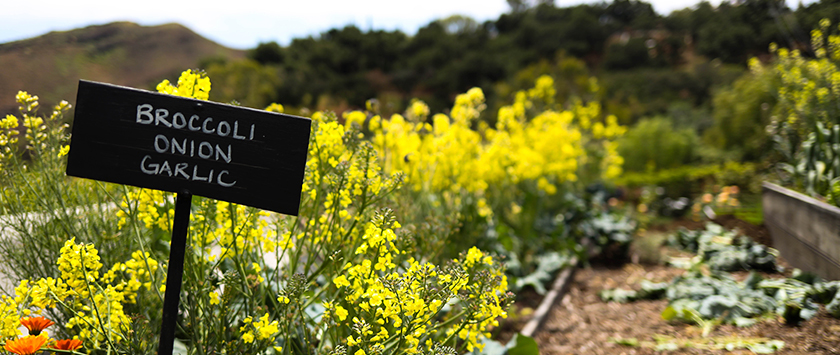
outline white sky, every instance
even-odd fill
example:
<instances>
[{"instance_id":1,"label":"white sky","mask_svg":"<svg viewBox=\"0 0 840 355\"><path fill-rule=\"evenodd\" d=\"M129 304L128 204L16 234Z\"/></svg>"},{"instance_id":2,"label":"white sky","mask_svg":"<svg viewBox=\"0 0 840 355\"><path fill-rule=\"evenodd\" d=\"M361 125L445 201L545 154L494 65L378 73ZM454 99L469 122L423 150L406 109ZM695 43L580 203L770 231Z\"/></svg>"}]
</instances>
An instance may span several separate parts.
<instances>
[{"instance_id":1,"label":"white sky","mask_svg":"<svg viewBox=\"0 0 840 355\"><path fill-rule=\"evenodd\" d=\"M0 15L0 43L30 38L52 31L63 31L95 24L101 24L117 21L130 21L145 25L156 25L171 22L181 23L201 35L226 46L242 49L252 48L261 42L276 41L282 45L288 44L292 39L315 35L332 28L340 28L351 23L364 30L370 29L401 30L409 35L433 20L456 14L469 16L481 22L496 18L509 9L506 0L265 0L209 0L198 2L175 0L110 1L92 0L46 0L40 1L6 0ZM700 0L649 0L656 11L662 14L695 5ZM557 6L564 7L582 3L595 3L599 0L554 0ZM799 0L787 0L789 6L795 7ZM714 5L721 0L711 0ZM804 0L810 4L816 0Z\"/></svg>"}]
</instances>

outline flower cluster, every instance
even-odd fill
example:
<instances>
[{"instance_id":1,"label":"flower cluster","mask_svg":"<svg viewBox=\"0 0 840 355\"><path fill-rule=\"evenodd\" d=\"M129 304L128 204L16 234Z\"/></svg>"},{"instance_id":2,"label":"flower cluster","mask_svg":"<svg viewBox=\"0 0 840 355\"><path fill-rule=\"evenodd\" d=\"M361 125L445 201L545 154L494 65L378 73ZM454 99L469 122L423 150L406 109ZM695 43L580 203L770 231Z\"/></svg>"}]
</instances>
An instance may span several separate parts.
<instances>
[{"instance_id":1,"label":"flower cluster","mask_svg":"<svg viewBox=\"0 0 840 355\"><path fill-rule=\"evenodd\" d=\"M59 158L69 152L69 146L63 144L67 139L65 131L68 126L60 122L64 113L70 109L71 105L66 101L62 101L54 107L50 115L47 119L36 114L40 106L38 96L31 95L24 91L19 91L16 96L22 116L22 120L13 115L8 115L0 120L0 167L13 164L14 160L19 158L17 154L17 146L20 136L20 129L23 128L25 132L24 136L27 152L33 155L40 156L46 154L52 154L51 158Z\"/></svg>"},{"instance_id":2,"label":"flower cluster","mask_svg":"<svg viewBox=\"0 0 840 355\"><path fill-rule=\"evenodd\" d=\"M840 162L834 158L840 150L836 145L835 137L840 137L839 119L840 115L840 34L832 33L830 20L822 19L818 28L811 31L811 41L816 58L809 58L797 50L789 50L772 44L770 50L777 56L771 65L763 66L758 59L752 58L748 64L755 78L769 78L766 89L777 101L769 111L771 115L768 129L783 159L780 170L784 172L782 179L801 187L809 195L828 195L833 181L840 176Z\"/></svg>"},{"instance_id":3,"label":"flower cluster","mask_svg":"<svg viewBox=\"0 0 840 355\"><path fill-rule=\"evenodd\" d=\"M725 186L721 188L714 186L714 193L706 193L699 197L692 206L692 218L695 220L701 220L703 215L713 215L715 210L717 213L726 212L730 212L734 209L740 206L740 201L737 199L740 192L739 186L733 185L731 186Z\"/></svg>"},{"instance_id":4,"label":"flower cluster","mask_svg":"<svg viewBox=\"0 0 840 355\"><path fill-rule=\"evenodd\" d=\"M555 94L553 79L547 75L538 79L534 88L516 93L514 103L499 109L495 129L479 121L477 130L472 129L484 108L484 95L480 89L474 88L457 97L450 116L435 114L429 123L424 122L429 109L420 101L415 101L407 113L410 119L394 114L388 121L374 115L369 121L368 128L374 135L372 140L382 156L386 170L406 172L414 189L440 192L466 190L480 195L491 186L499 187L516 185L524 181L535 181L540 189L550 195L556 193L558 185L578 179L579 169L593 157L586 152L589 141L597 141L600 169L604 178L614 178L620 174L623 161L617 153L615 139L623 134L625 130L614 116L608 116L604 122L600 122L600 107L596 102L585 105L575 104L572 110L553 110ZM364 122L364 116L360 111L345 115L353 118L352 123ZM547 107L542 111L534 112L537 107ZM588 137L583 134L591 131Z\"/></svg>"},{"instance_id":5,"label":"flower cluster","mask_svg":"<svg viewBox=\"0 0 840 355\"><path fill-rule=\"evenodd\" d=\"M172 95L203 100L208 100L211 87L211 83L210 80L203 71L198 71L194 72L188 69L181 74L177 82L177 86L173 86L167 79L157 85L156 89L160 92Z\"/></svg>"},{"instance_id":6,"label":"flower cluster","mask_svg":"<svg viewBox=\"0 0 840 355\"><path fill-rule=\"evenodd\" d=\"M114 266L109 272L101 276L99 271L103 268L97 250L92 244L78 244L72 237L61 249L61 255L56 263L61 276L57 279L45 278L32 281L23 279L15 290L16 298L4 297L0 304L3 320L2 336L6 338L18 335L14 319L32 312L39 314L46 310L53 310L69 314L69 319L62 325L77 336L78 341L88 343L91 348L98 348L106 342L118 342L124 339L124 332L129 329L131 323L124 311L124 305L136 302L137 291L142 287L151 288L150 274L157 270L157 262L146 254L137 251L131 260ZM37 328L41 329L53 323L35 318L21 323L29 329L31 335L39 335L39 330L33 333L33 329Z\"/></svg>"},{"instance_id":7,"label":"flower cluster","mask_svg":"<svg viewBox=\"0 0 840 355\"><path fill-rule=\"evenodd\" d=\"M481 339L488 337L487 331L498 324L497 318L507 316L505 311L511 298L507 292L507 282L502 267L489 256L474 248L461 259L452 261L442 268L432 263L405 257L395 244L396 236L393 228L400 228L399 222L393 221L391 211L385 211L374 218L367 226L360 244L354 252L364 258L358 261L346 263L342 269L346 271L332 281L344 299L325 303L325 319L336 327L350 331L345 340L351 353L375 353L383 351L414 353L430 350L435 344L448 343L455 338L463 339L463 346L470 351L482 347Z\"/></svg>"}]
</instances>

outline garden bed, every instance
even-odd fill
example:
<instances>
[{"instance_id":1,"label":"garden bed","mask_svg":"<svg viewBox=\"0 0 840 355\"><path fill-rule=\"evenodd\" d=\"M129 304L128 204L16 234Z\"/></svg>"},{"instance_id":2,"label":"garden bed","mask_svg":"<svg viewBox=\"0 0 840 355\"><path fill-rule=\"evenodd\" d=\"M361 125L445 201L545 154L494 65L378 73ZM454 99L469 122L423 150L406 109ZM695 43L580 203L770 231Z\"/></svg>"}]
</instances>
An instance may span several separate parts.
<instances>
[{"instance_id":1,"label":"garden bed","mask_svg":"<svg viewBox=\"0 0 840 355\"><path fill-rule=\"evenodd\" d=\"M663 320L660 315L667 305L668 300L641 301L623 304L602 302L598 294L602 289L614 287L631 288L644 278L654 281L667 281L685 271L680 269L656 265L627 264L620 267L593 266L578 271L570 288L561 301L553 308L541 330L534 335L542 354L651 354L662 353L649 348L623 346L610 341L617 338L627 339L634 338L641 342L654 340L656 334L682 339L699 339L702 335L699 327L682 323L674 323ZM840 354L840 319L830 317L822 308L818 315L796 327L787 326L775 318L763 321L752 327L740 328L729 325L720 325L710 334L711 338L729 337L750 338L759 337L784 341L786 346L775 354ZM680 349L676 353L707 354L710 350L690 349ZM737 350L733 354L750 354L749 350ZM713 353L727 353L724 349Z\"/></svg>"},{"instance_id":2,"label":"garden bed","mask_svg":"<svg viewBox=\"0 0 840 355\"><path fill-rule=\"evenodd\" d=\"M727 353L726 349L713 351L699 348L715 343L722 344L761 338L782 341L786 344L776 354L829 354L840 353L840 320L829 316L822 305L817 316L797 326L787 326L779 318L766 319L751 327L741 328L730 325L719 325L704 339L700 327L679 322L669 322L662 319L661 314L668 304L668 300L649 300L623 304L603 302L599 296L601 290L615 288L638 288L638 283L645 279L655 282L664 282L684 273L683 269L660 265L628 263L620 265L597 263L576 272L569 290L549 313L543 325L534 337L539 345L541 354L648 354L663 353L647 347L619 345L616 340L621 339L628 341L633 338L640 343L654 344L657 338L671 338L670 342L686 345L691 342L695 347L681 347L676 353ZM737 227L753 238L760 240L767 237L766 229L729 217L720 217L717 221L730 227ZM684 221L672 224L667 230L677 226L700 227L704 224ZM737 272L732 275L739 280L746 278L748 272ZM729 353L750 354L749 350L741 349ZM767 277L782 277L787 275L763 275Z\"/></svg>"}]
</instances>

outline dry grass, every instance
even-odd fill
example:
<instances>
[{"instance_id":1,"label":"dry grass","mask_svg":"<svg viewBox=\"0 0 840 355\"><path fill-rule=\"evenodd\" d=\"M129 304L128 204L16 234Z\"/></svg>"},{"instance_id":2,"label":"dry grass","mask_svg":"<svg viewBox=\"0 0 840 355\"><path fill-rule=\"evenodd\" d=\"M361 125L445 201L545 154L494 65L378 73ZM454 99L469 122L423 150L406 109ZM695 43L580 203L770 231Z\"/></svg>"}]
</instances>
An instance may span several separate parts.
<instances>
[{"instance_id":1,"label":"dry grass","mask_svg":"<svg viewBox=\"0 0 840 355\"><path fill-rule=\"evenodd\" d=\"M0 44L0 118L8 113L18 113L14 97L18 90L24 90L39 96L44 104L52 105L63 99L74 103L79 79L99 81L151 90L155 84L164 78L175 79L182 70L196 67L202 59L215 57L231 59L244 57L244 51L226 48L205 38L178 24L168 24L148 27L126 22L119 22L62 32L52 32L35 38Z\"/></svg>"}]
</instances>

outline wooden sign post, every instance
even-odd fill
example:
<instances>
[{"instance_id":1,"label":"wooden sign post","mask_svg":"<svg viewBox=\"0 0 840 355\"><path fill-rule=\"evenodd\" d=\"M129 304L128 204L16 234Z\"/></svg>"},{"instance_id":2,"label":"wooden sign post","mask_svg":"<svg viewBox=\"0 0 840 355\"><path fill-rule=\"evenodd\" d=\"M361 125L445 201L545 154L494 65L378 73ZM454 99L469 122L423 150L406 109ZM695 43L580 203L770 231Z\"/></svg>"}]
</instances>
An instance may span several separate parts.
<instances>
[{"instance_id":1,"label":"wooden sign post","mask_svg":"<svg viewBox=\"0 0 840 355\"><path fill-rule=\"evenodd\" d=\"M79 85L66 175L173 192L177 193L158 355L172 354L192 198L193 194L297 216L307 154L311 121L306 118L162 94L118 86L81 80Z\"/></svg>"}]
</instances>

